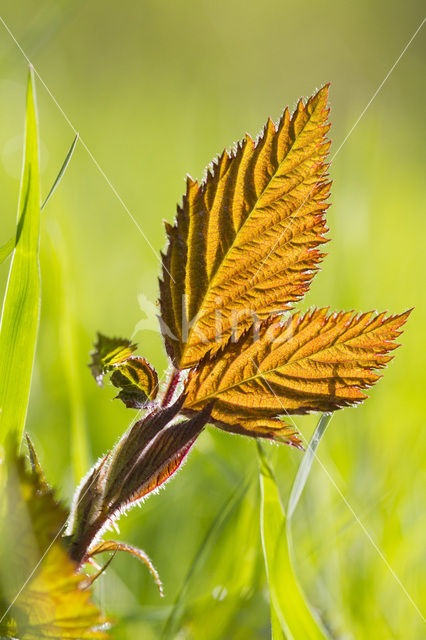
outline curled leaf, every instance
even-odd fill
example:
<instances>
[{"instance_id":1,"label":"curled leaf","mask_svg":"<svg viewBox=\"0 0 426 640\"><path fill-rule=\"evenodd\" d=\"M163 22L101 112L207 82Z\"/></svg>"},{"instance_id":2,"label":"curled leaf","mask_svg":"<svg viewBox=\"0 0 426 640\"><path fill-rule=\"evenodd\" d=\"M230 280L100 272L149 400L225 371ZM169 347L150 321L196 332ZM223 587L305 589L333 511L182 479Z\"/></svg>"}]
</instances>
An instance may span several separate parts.
<instances>
[{"instance_id":1,"label":"curled leaf","mask_svg":"<svg viewBox=\"0 0 426 640\"><path fill-rule=\"evenodd\" d=\"M68 520L66 532L71 546L71 556L73 554L72 548L75 540L79 540L82 546L88 547L98 530L97 523L97 517L102 509L102 505L104 488L108 472L108 467L111 455L111 452L108 453L98 461L83 479L77 488L74 495L72 507Z\"/></svg>"},{"instance_id":2,"label":"curled leaf","mask_svg":"<svg viewBox=\"0 0 426 640\"><path fill-rule=\"evenodd\" d=\"M143 419L137 422L123 436L115 448L100 461L82 484L76 495L68 529L70 546L73 559L80 563L87 561L91 551L106 527L145 496L156 489L175 473L188 453L192 445L208 420L210 413L210 405L205 407L188 420L176 420L182 405L182 397L171 406L163 409L155 409Z\"/></svg>"},{"instance_id":3,"label":"curled leaf","mask_svg":"<svg viewBox=\"0 0 426 640\"><path fill-rule=\"evenodd\" d=\"M140 465L141 458L146 459L151 445L162 431L168 427L177 416L182 406L183 399L181 398L172 405L163 409L155 409L142 419L136 422L122 437L112 451L108 467L108 473L104 488L104 499L110 503L115 500L120 493L122 488L126 486L126 480L129 476L129 471Z\"/></svg>"},{"instance_id":4,"label":"curled leaf","mask_svg":"<svg viewBox=\"0 0 426 640\"><path fill-rule=\"evenodd\" d=\"M97 337L97 341L94 346L94 350L91 354L92 360L89 366L94 377L98 385L102 386L104 376L111 371L113 367L126 361L138 347L129 340L120 338L110 338L98 332Z\"/></svg>"},{"instance_id":5,"label":"curled leaf","mask_svg":"<svg viewBox=\"0 0 426 640\"><path fill-rule=\"evenodd\" d=\"M213 165L201 185L188 177L187 189L174 226L166 225L169 245L163 260L163 278L160 282L161 324L168 352L176 367L187 368L196 365L206 353L215 354L232 336L236 339L257 320L267 318L271 313L288 309L305 294L323 256L318 247L326 241L325 209L330 186L327 180L325 158L329 148L327 115L328 85L304 103L301 99L293 115L286 109L277 127L269 120L256 143L247 135L232 153L224 152Z\"/></svg>"},{"instance_id":6,"label":"curled leaf","mask_svg":"<svg viewBox=\"0 0 426 640\"><path fill-rule=\"evenodd\" d=\"M273 318L261 324L258 333L246 332L236 344L228 344L214 359L205 359L187 381L185 409L197 410L213 401L212 419L229 430L239 432L244 429L256 435L260 433L273 438L280 434L294 441L294 434L285 434L286 426L277 420L278 416L286 414L303 414L313 411L329 412L360 403L368 396L363 392L380 379L377 370L383 368L392 358L390 352L398 346L395 341L400 334L410 312L396 315L377 314L373 312L358 314L351 312L330 313L325 309L316 309L303 315L299 313L290 316L286 321L282 318Z\"/></svg>"},{"instance_id":7,"label":"curled leaf","mask_svg":"<svg viewBox=\"0 0 426 640\"><path fill-rule=\"evenodd\" d=\"M145 407L147 403L155 399L158 391L158 377L155 369L143 358L134 356L129 358L122 364L116 367L110 378L113 385L122 389L116 397L122 400L126 407L140 410Z\"/></svg>"},{"instance_id":8,"label":"curled leaf","mask_svg":"<svg viewBox=\"0 0 426 640\"><path fill-rule=\"evenodd\" d=\"M204 427L209 418L211 408L207 406L189 420L175 422L159 431L139 454L137 460L128 464L120 475L123 479L122 483L110 483L107 487L105 499L110 506L111 513L121 509L128 504L140 499L161 485L177 470L188 453L193 443ZM117 487L121 488L117 494Z\"/></svg>"},{"instance_id":9,"label":"curled leaf","mask_svg":"<svg viewBox=\"0 0 426 640\"><path fill-rule=\"evenodd\" d=\"M102 386L105 375L111 374L110 380L114 386L121 389L116 398L122 400L126 407L140 410L156 398L158 390L158 377L156 371L144 358L132 355L138 346L129 340L118 338L110 338L98 333L98 339L92 354L92 361L89 366L98 384Z\"/></svg>"}]
</instances>

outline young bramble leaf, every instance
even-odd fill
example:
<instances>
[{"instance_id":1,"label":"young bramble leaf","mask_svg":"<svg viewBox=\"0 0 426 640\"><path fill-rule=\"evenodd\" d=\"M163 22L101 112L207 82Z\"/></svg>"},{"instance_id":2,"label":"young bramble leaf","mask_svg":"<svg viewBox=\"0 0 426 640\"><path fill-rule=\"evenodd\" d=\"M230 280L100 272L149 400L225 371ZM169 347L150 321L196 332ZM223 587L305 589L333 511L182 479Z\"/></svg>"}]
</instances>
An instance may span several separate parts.
<instances>
[{"instance_id":1,"label":"young bramble leaf","mask_svg":"<svg viewBox=\"0 0 426 640\"><path fill-rule=\"evenodd\" d=\"M133 354L138 345L132 344L130 340L118 338L110 338L98 332L97 337L97 343L94 345L95 349L91 354L92 360L89 366L94 377L98 385L102 386L104 376L111 371L114 366L121 364L127 360Z\"/></svg>"},{"instance_id":2,"label":"young bramble leaf","mask_svg":"<svg viewBox=\"0 0 426 640\"><path fill-rule=\"evenodd\" d=\"M98 340L92 353L92 361L89 366L98 385L102 386L105 375L111 373L111 383L121 390L117 396L128 408L142 409L155 399L158 392L158 377L156 371L144 358L132 355L138 346L129 340L118 338L110 338L98 333Z\"/></svg>"},{"instance_id":3,"label":"young bramble leaf","mask_svg":"<svg viewBox=\"0 0 426 640\"><path fill-rule=\"evenodd\" d=\"M35 463L32 474L26 470L24 458L8 453L6 457L7 476L6 495L6 510L2 514L0 544L0 562L2 577L0 598L1 608L0 636L23 640L58 639L84 639L107 638L106 633L101 629L107 621L101 615L98 609L90 600L90 591L86 589L87 578L77 574L77 566L69 557L60 535L68 513L56 501L52 492L42 478L39 465Z\"/></svg>"},{"instance_id":4,"label":"young bramble leaf","mask_svg":"<svg viewBox=\"0 0 426 640\"><path fill-rule=\"evenodd\" d=\"M97 464L78 490L70 517L68 529L71 557L80 564L86 561L106 527L145 496L156 489L176 472L211 415L209 404L188 420L176 421L184 399L180 398L174 405L162 409L156 408L144 418L133 425L129 431L125 433L114 449Z\"/></svg>"},{"instance_id":5,"label":"young bramble leaf","mask_svg":"<svg viewBox=\"0 0 426 640\"><path fill-rule=\"evenodd\" d=\"M239 432L240 426L257 435L261 432L275 438L280 432L278 416L285 414L302 414L314 411L328 412L360 403L367 397L364 392L380 378L376 371L384 367L393 357L388 354L399 345L395 343L410 312L388 316L384 313L377 315L373 312L358 314L351 312L328 313L326 309L316 309L303 315L296 313L285 321L281 318L273 318L262 323L256 336L247 331L236 344L229 344L213 359L206 359L188 379L186 387L185 409L197 410L213 400L212 419L226 425L228 430Z\"/></svg>"},{"instance_id":6,"label":"young bramble leaf","mask_svg":"<svg viewBox=\"0 0 426 640\"><path fill-rule=\"evenodd\" d=\"M152 440L140 456L137 462L127 474L123 484L120 497L111 505L111 512L120 509L133 502L137 501L161 485L173 475L182 463L196 439L209 419L210 408L208 404L202 411L196 413L191 419L173 423L162 429ZM111 498L115 495L111 485L111 494L106 496Z\"/></svg>"},{"instance_id":7,"label":"young bramble leaf","mask_svg":"<svg viewBox=\"0 0 426 640\"><path fill-rule=\"evenodd\" d=\"M176 367L187 368L196 365L206 353L214 354L233 336L238 338L252 324L254 318L266 319L271 313L288 309L305 294L323 256L317 247L325 241L326 226L325 221L326 200L330 186L327 182L325 158L329 148L327 116L328 86L325 86L304 105L302 99L291 117L287 108L276 128L270 119L256 144L248 135L231 154L225 151L213 165L205 180L200 185L188 177L187 189L174 226L167 225L169 245L163 260L163 279L160 283L161 322L167 350Z\"/></svg>"},{"instance_id":8,"label":"young bramble leaf","mask_svg":"<svg viewBox=\"0 0 426 640\"><path fill-rule=\"evenodd\" d=\"M180 399L175 405L166 409L156 410L141 421L135 423L129 433L124 436L113 453L104 492L104 508L107 507L111 515L129 504L138 500L155 489L166 480L178 467L186 455L196 436L200 433L208 418L209 412L199 413L191 420L177 422L173 421L177 415L181 405Z\"/></svg>"},{"instance_id":9,"label":"young bramble leaf","mask_svg":"<svg viewBox=\"0 0 426 640\"><path fill-rule=\"evenodd\" d=\"M114 386L122 389L117 396L128 408L141 409L147 405L147 403L154 400L158 391L158 377L156 372L144 358L135 356L129 358L122 364L117 366L113 372L110 379Z\"/></svg>"},{"instance_id":10,"label":"young bramble leaf","mask_svg":"<svg viewBox=\"0 0 426 640\"><path fill-rule=\"evenodd\" d=\"M66 528L67 538L71 547L71 556L75 555L72 550L72 547L76 545L76 540L78 540L81 547L84 547L84 552L78 558L79 564L85 557L85 552L93 539L96 535L101 525L97 526L97 518L102 508L103 493L108 471L111 452L109 452L97 462L83 479L75 491L72 505Z\"/></svg>"}]
</instances>

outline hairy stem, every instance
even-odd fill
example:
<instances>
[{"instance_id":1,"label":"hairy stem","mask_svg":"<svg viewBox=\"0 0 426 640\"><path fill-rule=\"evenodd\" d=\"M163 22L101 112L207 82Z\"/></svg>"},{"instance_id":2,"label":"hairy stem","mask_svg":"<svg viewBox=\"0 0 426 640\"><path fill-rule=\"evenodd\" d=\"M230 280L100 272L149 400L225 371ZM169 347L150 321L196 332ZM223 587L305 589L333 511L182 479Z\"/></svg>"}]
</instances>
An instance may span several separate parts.
<instances>
[{"instance_id":1,"label":"hairy stem","mask_svg":"<svg viewBox=\"0 0 426 640\"><path fill-rule=\"evenodd\" d=\"M161 403L161 408L169 405L172 399L180 377L180 370L174 369L169 380L166 390Z\"/></svg>"}]
</instances>

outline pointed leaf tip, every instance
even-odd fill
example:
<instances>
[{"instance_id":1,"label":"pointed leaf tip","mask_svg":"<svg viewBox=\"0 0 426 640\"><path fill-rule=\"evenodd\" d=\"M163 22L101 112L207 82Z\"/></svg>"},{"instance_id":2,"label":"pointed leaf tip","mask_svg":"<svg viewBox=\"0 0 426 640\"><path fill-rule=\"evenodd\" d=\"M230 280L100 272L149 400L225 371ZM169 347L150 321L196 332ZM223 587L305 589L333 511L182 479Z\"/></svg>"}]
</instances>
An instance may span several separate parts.
<instances>
[{"instance_id":1,"label":"pointed leaf tip","mask_svg":"<svg viewBox=\"0 0 426 640\"><path fill-rule=\"evenodd\" d=\"M133 354L137 347L137 344L132 344L131 340L120 338L110 338L98 332L97 337L97 341L94 346L94 350L91 352L92 360L89 367L98 385L102 386L104 376L113 369L114 366L123 363Z\"/></svg>"},{"instance_id":2,"label":"pointed leaf tip","mask_svg":"<svg viewBox=\"0 0 426 640\"><path fill-rule=\"evenodd\" d=\"M409 312L398 315L346 312L331 313L326 309L312 309L303 315L298 312L284 319L272 317L261 324L255 337L249 330L234 344L230 343L214 358L205 358L187 380L185 391L185 410L199 410L205 403L214 401L211 420L218 426L234 432L285 440L297 447L301 443L294 428L278 420L279 416L287 417L293 414L304 414L314 411L331 412L344 407L357 405L367 397L364 392L379 380L378 370L383 369L390 361L403 325L408 318Z\"/></svg>"},{"instance_id":3,"label":"pointed leaf tip","mask_svg":"<svg viewBox=\"0 0 426 640\"><path fill-rule=\"evenodd\" d=\"M212 356L232 337L236 340L253 322L253 313L263 320L274 312L291 308L306 292L322 256L317 247L324 241L326 200L329 188L324 186L328 145L325 135L328 128L326 110L327 88L323 88L304 105L301 101L290 119L284 113L277 130L270 119L255 144L248 135L231 153L223 152L200 185L188 177L186 194L169 237L169 247L163 262L161 293L162 326L170 330L163 333L167 350L178 368L194 367L209 351Z\"/></svg>"}]
</instances>

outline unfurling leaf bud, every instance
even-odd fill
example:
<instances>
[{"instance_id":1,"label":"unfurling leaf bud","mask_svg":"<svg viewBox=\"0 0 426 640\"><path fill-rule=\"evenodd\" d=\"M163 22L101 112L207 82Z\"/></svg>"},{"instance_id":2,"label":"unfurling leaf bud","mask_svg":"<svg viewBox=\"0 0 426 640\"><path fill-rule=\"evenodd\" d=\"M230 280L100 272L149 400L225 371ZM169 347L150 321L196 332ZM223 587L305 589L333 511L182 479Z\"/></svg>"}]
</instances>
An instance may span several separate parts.
<instances>
[{"instance_id":1,"label":"unfurling leaf bud","mask_svg":"<svg viewBox=\"0 0 426 640\"><path fill-rule=\"evenodd\" d=\"M172 406L162 409L156 408L144 418L136 423L126 432L113 450L98 462L82 483L76 494L68 528L71 557L81 564L87 559L106 527L145 496L156 489L175 473L188 453L192 445L209 419L211 407L207 406L188 420L179 420L178 415L184 400L180 398Z\"/></svg>"}]
</instances>

